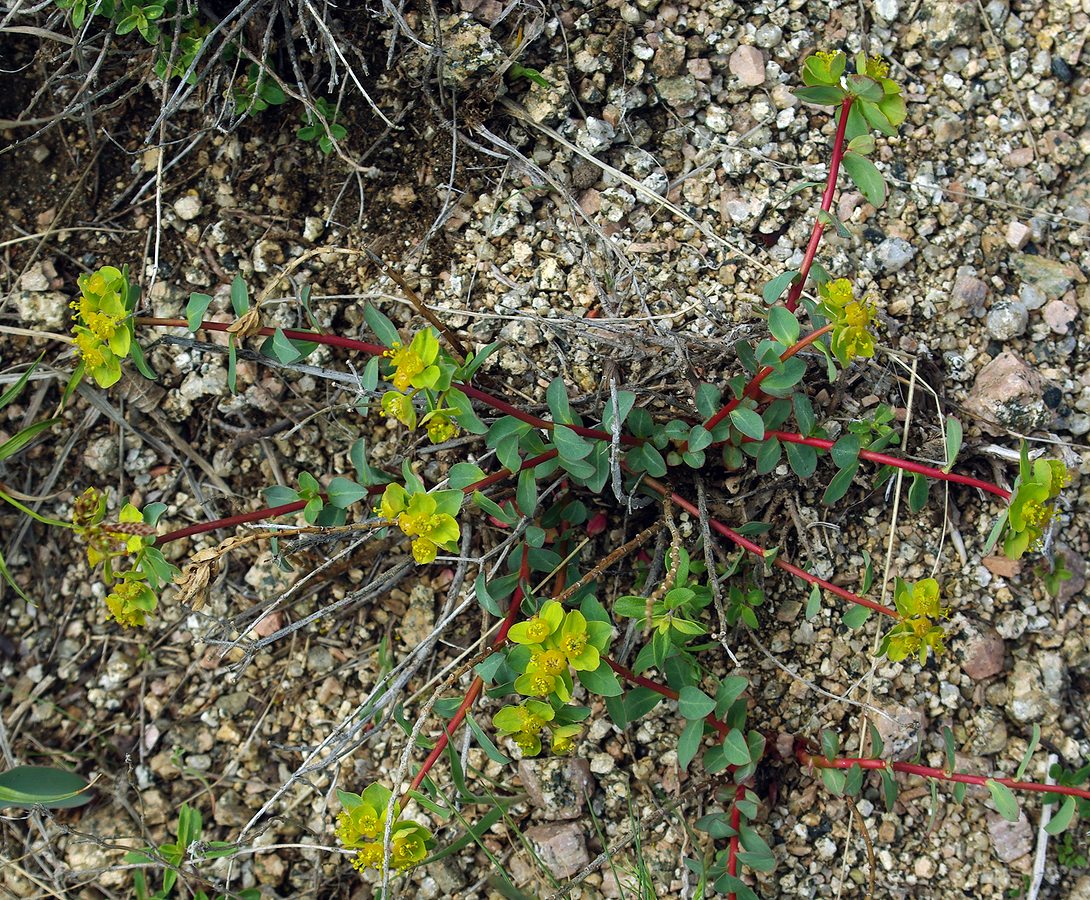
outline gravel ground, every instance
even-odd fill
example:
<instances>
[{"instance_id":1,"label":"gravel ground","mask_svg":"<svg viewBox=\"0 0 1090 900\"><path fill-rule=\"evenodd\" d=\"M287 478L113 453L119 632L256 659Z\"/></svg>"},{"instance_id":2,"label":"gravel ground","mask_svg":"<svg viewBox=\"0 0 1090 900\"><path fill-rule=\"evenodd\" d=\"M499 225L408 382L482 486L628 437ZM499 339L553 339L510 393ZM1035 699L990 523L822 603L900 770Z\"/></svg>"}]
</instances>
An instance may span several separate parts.
<instances>
[{"instance_id":1,"label":"gravel ground","mask_svg":"<svg viewBox=\"0 0 1090 900\"><path fill-rule=\"evenodd\" d=\"M141 142L158 114L161 84L138 90L90 131L74 118L1 156L5 327L64 332L76 274L99 265L128 263L146 286L151 315L180 316L190 290L223 295L237 272L258 292L292 259L315 247L371 247L408 279L445 322L475 343L504 342L483 376L488 388L541 411L547 382L562 374L577 410L599 410L612 379L664 415L687 407L693 384L737 374L725 345L760 332L761 285L801 261L817 194L787 189L824 176L833 122L793 96L802 59L817 47L884 54L907 93L909 120L876 154L891 191L881 210L845 185L835 207L851 235L826 235L821 262L883 297L881 354L834 385L814 385L814 405L836 424L888 402L909 425L907 451L941 461L943 415L965 423L964 471L1010 485L1020 435L1066 459L1074 476L1052 551L1076 575L1050 598L1031 560L1018 565L981 552L998 506L960 489L915 515L864 485L831 511L784 467L761 487L721 472L708 475L710 510L729 523L764 517L772 538L820 575L855 583L866 552L904 578L938 577L954 611L949 653L925 666L873 660L877 623L849 632L832 608L806 622L796 588L770 576L759 632L737 632L732 649L752 685L751 722L768 731L811 737L833 727L850 754L868 709L896 757L943 765L942 727L953 729L961 771L1012 774L1037 723L1043 743L1026 775L1042 781L1048 751L1072 768L1090 759L1090 605L1084 592L1090 416L1090 169L1089 2L909 0L669 4L653 0L508 8L494 0L438 9L447 60L440 84L425 83L427 57L403 37L387 70L388 21L346 12L348 34L377 36L366 87L397 127L388 132L355 93L346 105L346 156L365 160L356 171L294 138L296 113L277 107L231 131L211 129L200 101L171 117L165 159L196 138L191 151L157 180L158 157ZM0 511L6 562L39 602L30 608L6 588L0 622L0 670L5 682L0 750L8 761L64 764L101 777L93 804L53 816L15 814L0 823L0 892L12 896L130 896L120 849L163 837L183 800L205 813L205 837L252 847L230 869L234 889L258 885L266 897L371 897L378 891L335 851L333 790L391 778L407 739L392 723L363 740L359 708L391 668L422 662L399 697L410 723L458 653L476 647L483 619L471 601L425 659L412 654L447 611L471 596L452 565L413 569L396 541L312 547L287 574L255 543L229 556L205 607L194 612L165 597L154 623L139 633L108 623L78 545ZM378 466L415 453L430 484L453 462L481 457L479 442L431 453L376 416L360 419L352 389L323 375L362 361L321 348L309 374L239 362L239 395L229 396L223 352L162 341L149 354L161 380L150 389L134 375L108 394L85 385L63 413L63 425L0 470L0 478L62 520L88 483L141 503L162 500L169 528L255 508L260 487L351 470L347 449L362 432ZM572 896L629 897L638 862L657 897L693 897L696 881L681 859L702 854L704 836L685 828L717 802L698 764L681 773L674 749L681 724L669 703L621 733L598 703L572 759L500 766L471 746L466 758L500 794L527 794L480 841L406 879L408 897L501 897L495 866L541 897L627 834L634 816L664 811ZM1040 806L1029 800L1012 826L974 789L962 805L908 778L891 814L870 782L854 811L793 764L762 769L760 826L778 866L754 881L761 897L864 897L872 868L857 818L870 837L877 897L1006 897L1032 872ZM317 325L365 339L364 299L402 325L419 324L398 286L366 263L325 253L302 265L268 310L271 324L306 325L293 292L308 284ZM5 332L3 371L45 354L44 376L5 413L0 440L56 407L69 363L55 341ZM0 33L0 53L26 72L0 110L15 119L47 72L48 37ZM1038 897L1090 898L1090 874L1060 862L1051 840ZM651 521L605 505L610 528L592 544L603 555ZM549 83L494 74L521 34L528 42L518 59ZM206 535L168 547L177 563L223 539ZM498 544L503 535L482 519L472 522L475 553ZM602 599L632 591L633 572L622 567L598 591ZM431 36L431 14L410 9L405 24ZM336 610L283 635L281 630L343 601ZM208 878L227 877L227 860L201 867ZM1071 837L1084 855L1090 845L1084 823Z\"/></svg>"}]
</instances>

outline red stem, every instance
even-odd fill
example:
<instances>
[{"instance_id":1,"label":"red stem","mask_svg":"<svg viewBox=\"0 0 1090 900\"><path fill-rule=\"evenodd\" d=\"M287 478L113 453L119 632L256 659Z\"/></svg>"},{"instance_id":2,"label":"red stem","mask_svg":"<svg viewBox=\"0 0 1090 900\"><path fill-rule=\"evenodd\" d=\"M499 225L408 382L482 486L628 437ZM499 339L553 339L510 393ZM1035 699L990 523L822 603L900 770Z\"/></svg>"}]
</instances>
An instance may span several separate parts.
<instances>
[{"instance_id":1,"label":"red stem","mask_svg":"<svg viewBox=\"0 0 1090 900\"><path fill-rule=\"evenodd\" d=\"M811 574L778 557L771 564L810 584L815 584L827 591L848 601L894 618L898 617L896 611ZM763 559L766 558L764 548L734 531L717 520L709 518L709 524L711 528L741 548ZM670 490L655 479L644 475L642 482L662 496L667 497L699 520L700 514L699 509L685 498Z\"/></svg>"},{"instance_id":2,"label":"red stem","mask_svg":"<svg viewBox=\"0 0 1090 900\"><path fill-rule=\"evenodd\" d=\"M679 696L677 692L665 685L644 676L638 675L615 661L611 657L603 656L602 658L613 671L628 681L656 692L670 699L677 700ZM719 732L723 738L730 730L727 725L712 714L705 717L705 721Z\"/></svg>"},{"instance_id":3,"label":"red stem","mask_svg":"<svg viewBox=\"0 0 1090 900\"><path fill-rule=\"evenodd\" d=\"M279 506L262 508L253 512L196 524L159 536L156 541L156 546L161 546L172 541L198 534L246 523L276 517L298 511L304 508L307 501L301 500ZM461 489L467 494L483 489L512 476L510 472L505 469L477 481ZM537 466L555 457L558 452L554 449L541 454L524 462L519 471ZM368 494L376 494L384 491L384 486L369 486Z\"/></svg>"},{"instance_id":4,"label":"red stem","mask_svg":"<svg viewBox=\"0 0 1090 900\"><path fill-rule=\"evenodd\" d=\"M1011 494L994 485L964 476L943 473L939 470L884 455L861 451L862 458L921 473L934 478L974 486L1008 500ZM535 427L550 430L555 427L555 423L524 412L511 404L470 385L456 382L455 386L468 396L479 400L499 412L510 415ZM386 348L353 339L338 336L288 330L283 333L290 338L358 350L374 355L381 355ZM188 327L186 320L148 317L136 317L137 324L165 327ZM800 341L781 356L781 360L786 360L824 334L830 326L825 326ZM612 440L612 435L602 430L571 425L572 430L585 437L608 441ZM768 432L781 439L827 449L818 439L795 436L794 440L783 432ZM745 396L753 396L772 369L767 367L758 373L747 387ZM739 404L732 400L704 426L710 429ZM221 322L202 321L198 327L209 330L226 331L229 325ZM643 444L644 440L628 435L621 435L620 442L628 447ZM171 540L213 529L209 528L170 534ZM233 518L221 520L213 528L237 523ZM265 335L272 334L274 329L262 328L259 333Z\"/></svg>"},{"instance_id":5,"label":"red stem","mask_svg":"<svg viewBox=\"0 0 1090 900\"><path fill-rule=\"evenodd\" d=\"M873 462L892 466L911 472L921 474L933 479L968 485L993 494L1006 501L1010 499L1011 493L991 483L967 476L951 473L947 473L933 467L880 453L861 450L858 457ZM832 440L803 436L796 433L777 431L766 431L766 438L774 437L784 442L806 445L828 451L835 444Z\"/></svg>"},{"instance_id":6,"label":"red stem","mask_svg":"<svg viewBox=\"0 0 1090 900\"><path fill-rule=\"evenodd\" d=\"M830 164L830 169L820 208L826 212L830 212L845 147L846 128L851 106L854 100L853 96L848 96L843 99ZM797 307L825 227L819 218L815 221L797 281L793 285L789 293L785 304L788 310L794 312Z\"/></svg>"},{"instance_id":7,"label":"red stem","mask_svg":"<svg viewBox=\"0 0 1090 900\"><path fill-rule=\"evenodd\" d=\"M767 377L775 371L771 366L765 366L750 381L745 388L741 397L736 397L730 401L704 424L705 429L711 431L745 399L755 397L760 391L760 385ZM792 357L819 338L833 329L833 323L828 323L797 342L780 356L781 363Z\"/></svg>"},{"instance_id":8,"label":"red stem","mask_svg":"<svg viewBox=\"0 0 1090 900\"><path fill-rule=\"evenodd\" d=\"M444 728L435 745L411 783L406 793L410 793L418 788L444 750L463 720L469 709L483 690L484 682L480 676L476 676L454 716ZM492 645L493 650L499 649L505 642L509 631L519 614L523 597L523 585L529 577L529 565L528 550L524 548L520 569L520 577L511 600L510 606Z\"/></svg>"},{"instance_id":9,"label":"red stem","mask_svg":"<svg viewBox=\"0 0 1090 900\"><path fill-rule=\"evenodd\" d=\"M877 770L891 768L895 771L946 781L985 786L988 781L994 781L1011 789L1029 792L1063 794L1090 800L1090 790L1079 788L1018 781L1007 778L990 778L986 776L949 772L942 769L905 762L890 762L882 759L862 758L837 758L832 760L810 754L804 747L796 747L796 757L801 765L807 765L817 768L851 769L855 764L864 769Z\"/></svg>"},{"instance_id":10,"label":"red stem","mask_svg":"<svg viewBox=\"0 0 1090 900\"><path fill-rule=\"evenodd\" d=\"M735 799L732 805L730 824L735 833L730 839L728 854L727 871L731 876L737 877L739 840L741 813L736 803L744 798L745 786L740 784L736 788ZM728 900L736 900L736 894L732 891L728 896Z\"/></svg>"}]
</instances>

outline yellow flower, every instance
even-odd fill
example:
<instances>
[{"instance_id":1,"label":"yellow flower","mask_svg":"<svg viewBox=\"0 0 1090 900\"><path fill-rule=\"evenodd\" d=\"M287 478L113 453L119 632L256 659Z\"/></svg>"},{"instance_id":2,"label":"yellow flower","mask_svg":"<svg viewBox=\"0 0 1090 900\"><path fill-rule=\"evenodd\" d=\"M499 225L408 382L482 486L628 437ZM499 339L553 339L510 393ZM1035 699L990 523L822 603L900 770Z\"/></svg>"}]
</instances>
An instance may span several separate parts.
<instances>
[{"instance_id":1,"label":"yellow flower","mask_svg":"<svg viewBox=\"0 0 1090 900\"><path fill-rule=\"evenodd\" d=\"M560 755L570 752L574 747L574 738L581 730L581 726L577 724L571 724L553 728L551 736L551 749L554 754Z\"/></svg>"},{"instance_id":2,"label":"yellow flower","mask_svg":"<svg viewBox=\"0 0 1090 900\"><path fill-rule=\"evenodd\" d=\"M830 346L837 359L845 366L856 357L870 358L874 355L874 339L869 329L875 313L875 307L867 300L856 300L851 282L844 277L821 284L819 290L823 310L834 323Z\"/></svg>"},{"instance_id":3,"label":"yellow flower","mask_svg":"<svg viewBox=\"0 0 1090 900\"><path fill-rule=\"evenodd\" d=\"M875 55L869 57L866 61L863 74L874 79L882 79L887 77L890 69L889 64L884 61L881 56Z\"/></svg>"},{"instance_id":4,"label":"yellow flower","mask_svg":"<svg viewBox=\"0 0 1090 900\"><path fill-rule=\"evenodd\" d=\"M458 428L445 413L435 412L428 421L426 428L429 439L432 444L440 444L457 436Z\"/></svg>"},{"instance_id":5,"label":"yellow flower","mask_svg":"<svg viewBox=\"0 0 1090 900\"><path fill-rule=\"evenodd\" d=\"M437 337L431 330L426 328L416 333L408 348L396 341L383 355L389 359L395 371L390 380L398 391L407 391L411 387L419 389L435 386L440 374L438 367L434 365L439 355L439 345Z\"/></svg>"},{"instance_id":6,"label":"yellow flower","mask_svg":"<svg viewBox=\"0 0 1090 900\"><path fill-rule=\"evenodd\" d=\"M831 63L837 59L841 51L819 50L821 51L816 51L814 55L827 63Z\"/></svg>"},{"instance_id":7,"label":"yellow flower","mask_svg":"<svg viewBox=\"0 0 1090 900\"><path fill-rule=\"evenodd\" d=\"M921 664L925 664L929 650L936 655L943 653L945 632L934 620L948 617L950 608L941 606L939 585L935 579L924 579L914 584L909 584L897 577L895 584L895 604L900 620L884 637L878 653L886 656L892 661L899 661L913 655L918 656Z\"/></svg>"},{"instance_id":8,"label":"yellow flower","mask_svg":"<svg viewBox=\"0 0 1090 900\"><path fill-rule=\"evenodd\" d=\"M382 412L386 415L397 420L410 429L415 428L417 420L416 410L410 395L393 391L388 391L382 397L381 406Z\"/></svg>"},{"instance_id":9,"label":"yellow flower","mask_svg":"<svg viewBox=\"0 0 1090 900\"><path fill-rule=\"evenodd\" d=\"M121 579L105 600L109 615L124 627L145 626L147 613L153 612L157 605L157 599L154 592L135 570L121 574Z\"/></svg>"},{"instance_id":10,"label":"yellow flower","mask_svg":"<svg viewBox=\"0 0 1090 900\"><path fill-rule=\"evenodd\" d=\"M385 491L380 506L376 511L383 518L394 520L405 535L413 538L412 553L417 563L424 564L434 561L439 546L452 550L456 549L460 531L457 521L453 515L440 509L440 502L444 509L452 509L456 511L463 495L460 491L441 491L434 495L422 492L409 495L400 485L389 485Z\"/></svg>"}]
</instances>

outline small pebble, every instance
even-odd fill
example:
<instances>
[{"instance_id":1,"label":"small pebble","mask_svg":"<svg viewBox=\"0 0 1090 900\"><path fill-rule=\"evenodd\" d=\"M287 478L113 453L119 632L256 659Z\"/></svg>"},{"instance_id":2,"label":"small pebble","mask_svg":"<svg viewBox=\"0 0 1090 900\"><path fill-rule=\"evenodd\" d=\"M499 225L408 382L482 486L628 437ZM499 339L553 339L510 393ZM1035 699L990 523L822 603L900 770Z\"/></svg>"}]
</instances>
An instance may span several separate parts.
<instances>
[{"instance_id":1,"label":"small pebble","mask_svg":"<svg viewBox=\"0 0 1090 900\"><path fill-rule=\"evenodd\" d=\"M175 201L173 205L174 210L178 217L184 221L191 221L197 218L200 214L202 209L202 205L199 197L194 194L188 194Z\"/></svg>"},{"instance_id":2,"label":"small pebble","mask_svg":"<svg viewBox=\"0 0 1090 900\"><path fill-rule=\"evenodd\" d=\"M762 48L769 49L776 47L782 41L783 33L781 28L774 24L769 23L761 26L756 30L755 40L758 46Z\"/></svg>"},{"instance_id":3,"label":"small pebble","mask_svg":"<svg viewBox=\"0 0 1090 900\"><path fill-rule=\"evenodd\" d=\"M729 70L747 86L754 87L761 85L765 80L766 75L764 57L760 50L752 46L744 45L735 50L729 60Z\"/></svg>"},{"instance_id":4,"label":"small pebble","mask_svg":"<svg viewBox=\"0 0 1090 900\"><path fill-rule=\"evenodd\" d=\"M1012 249L1021 250L1026 246L1032 236L1032 228L1016 220L1009 223L1006 234L1006 242Z\"/></svg>"},{"instance_id":5,"label":"small pebble","mask_svg":"<svg viewBox=\"0 0 1090 900\"><path fill-rule=\"evenodd\" d=\"M995 304L987 315L986 324L989 334L998 341L1007 341L1024 333L1028 323L1029 314L1024 305L1016 301L1011 303L1004 302Z\"/></svg>"}]
</instances>

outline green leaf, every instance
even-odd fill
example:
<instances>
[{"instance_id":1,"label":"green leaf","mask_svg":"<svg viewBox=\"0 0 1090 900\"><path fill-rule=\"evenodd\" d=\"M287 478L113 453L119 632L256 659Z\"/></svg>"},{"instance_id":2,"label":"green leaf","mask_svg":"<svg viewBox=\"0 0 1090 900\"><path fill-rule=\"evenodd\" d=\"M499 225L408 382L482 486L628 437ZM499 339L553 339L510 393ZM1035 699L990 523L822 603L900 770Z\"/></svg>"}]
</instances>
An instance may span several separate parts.
<instances>
[{"instance_id":1,"label":"green leaf","mask_svg":"<svg viewBox=\"0 0 1090 900\"><path fill-rule=\"evenodd\" d=\"M749 686L749 681L745 677L732 675L722 679L716 691L715 713L719 717L725 715L732 705Z\"/></svg>"},{"instance_id":2,"label":"green leaf","mask_svg":"<svg viewBox=\"0 0 1090 900\"><path fill-rule=\"evenodd\" d=\"M617 391L617 413L616 420L623 424L634 406L636 395L629 391ZM603 419L603 430L611 431L615 418L614 413L614 405L611 397L605 401L605 413Z\"/></svg>"},{"instance_id":3,"label":"green leaf","mask_svg":"<svg viewBox=\"0 0 1090 900\"><path fill-rule=\"evenodd\" d=\"M281 328L277 327L273 334L261 348L264 354L268 347L268 355L282 363L289 364L301 359L302 354L285 335Z\"/></svg>"},{"instance_id":4,"label":"green leaf","mask_svg":"<svg viewBox=\"0 0 1090 900\"><path fill-rule=\"evenodd\" d=\"M856 137L849 141L847 149L865 156L870 155L874 150L876 145L874 137L869 134L856 136Z\"/></svg>"},{"instance_id":5,"label":"green leaf","mask_svg":"<svg viewBox=\"0 0 1090 900\"><path fill-rule=\"evenodd\" d=\"M2 553L0 553L0 576L16 593L21 598L28 604L32 604L31 600L14 580L7 565Z\"/></svg>"},{"instance_id":6,"label":"green leaf","mask_svg":"<svg viewBox=\"0 0 1090 900\"><path fill-rule=\"evenodd\" d=\"M870 616L872 611L869 608L857 605L854 605L842 615L842 622L851 629L855 630L861 627Z\"/></svg>"},{"instance_id":7,"label":"green leaf","mask_svg":"<svg viewBox=\"0 0 1090 900\"><path fill-rule=\"evenodd\" d=\"M157 381L157 374L151 367L147 360L143 349L134 336L130 335L130 355L139 373L148 380ZM131 321L128 327L131 327Z\"/></svg>"},{"instance_id":8,"label":"green leaf","mask_svg":"<svg viewBox=\"0 0 1090 900\"><path fill-rule=\"evenodd\" d=\"M908 503L910 510L914 513L921 511L927 504L929 489L929 481L922 473L912 473L912 482L908 492Z\"/></svg>"},{"instance_id":9,"label":"green leaf","mask_svg":"<svg viewBox=\"0 0 1090 900\"><path fill-rule=\"evenodd\" d=\"M705 419L712 417L720 408L721 398L721 391L717 386L707 383L702 383L697 386L695 400L698 411Z\"/></svg>"},{"instance_id":10,"label":"green leaf","mask_svg":"<svg viewBox=\"0 0 1090 900\"><path fill-rule=\"evenodd\" d=\"M800 330L798 319L784 306L775 306L769 312L768 324L771 334L786 347L790 347L798 341Z\"/></svg>"},{"instance_id":11,"label":"green leaf","mask_svg":"<svg viewBox=\"0 0 1090 900\"><path fill-rule=\"evenodd\" d=\"M762 297L765 303L770 305L776 302L795 280L799 274L799 270L788 270L776 276L768 281L764 286L762 290ZM784 308L784 312L788 311Z\"/></svg>"},{"instance_id":12,"label":"green leaf","mask_svg":"<svg viewBox=\"0 0 1090 900\"><path fill-rule=\"evenodd\" d=\"M388 347L392 347L394 343L400 343L400 336L395 326L386 316L368 303L364 308L364 317L368 326L382 344Z\"/></svg>"},{"instance_id":13,"label":"green leaf","mask_svg":"<svg viewBox=\"0 0 1090 900\"><path fill-rule=\"evenodd\" d=\"M538 502L538 496L535 473L533 469L526 469L519 473L516 494L516 499L518 507L523 516L532 518L535 514Z\"/></svg>"},{"instance_id":14,"label":"green leaf","mask_svg":"<svg viewBox=\"0 0 1090 900\"><path fill-rule=\"evenodd\" d=\"M841 499L846 493L850 486L858 468L858 460L850 465L839 470L835 476L831 479L822 499L823 505L832 505Z\"/></svg>"},{"instance_id":15,"label":"green leaf","mask_svg":"<svg viewBox=\"0 0 1090 900\"><path fill-rule=\"evenodd\" d=\"M944 743L944 765L945 771L953 773L956 769L956 748L954 736L952 731L949 727L945 726L941 729Z\"/></svg>"},{"instance_id":16,"label":"green leaf","mask_svg":"<svg viewBox=\"0 0 1090 900\"><path fill-rule=\"evenodd\" d=\"M963 429L960 421L949 415L946 419L946 438L945 442L946 456L946 464L943 469L943 473L950 473L962 445L963 437Z\"/></svg>"},{"instance_id":17,"label":"green leaf","mask_svg":"<svg viewBox=\"0 0 1090 900\"><path fill-rule=\"evenodd\" d=\"M680 714L687 719L702 719L711 713L716 708L716 702L697 687L690 685L686 685L679 691L678 706Z\"/></svg>"},{"instance_id":18,"label":"green leaf","mask_svg":"<svg viewBox=\"0 0 1090 900\"><path fill-rule=\"evenodd\" d=\"M813 447L787 442L785 446L789 464L793 472L800 478L808 478L816 471L817 463L817 454Z\"/></svg>"},{"instance_id":19,"label":"green leaf","mask_svg":"<svg viewBox=\"0 0 1090 900\"><path fill-rule=\"evenodd\" d=\"M299 493L293 489L286 486L277 485L262 489L262 494L267 505L270 506L280 506L295 502L301 499Z\"/></svg>"},{"instance_id":20,"label":"green leaf","mask_svg":"<svg viewBox=\"0 0 1090 900\"><path fill-rule=\"evenodd\" d=\"M834 214L825 210L819 210L817 214L817 221L824 227L832 227L841 238L851 238L851 233L843 222Z\"/></svg>"},{"instance_id":21,"label":"green leaf","mask_svg":"<svg viewBox=\"0 0 1090 900\"><path fill-rule=\"evenodd\" d=\"M1007 523L1008 517L1008 510L1004 510L993 525L982 551L985 554L990 553L995 546Z\"/></svg>"},{"instance_id":22,"label":"green leaf","mask_svg":"<svg viewBox=\"0 0 1090 900\"><path fill-rule=\"evenodd\" d=\"M38 434L52 426L59 419L48 419L30 425L23 429L0 445L0 462L12 456L24 447Z\"/></svg>"},{"instance_id":23,"label":"green leaf","mask_svg":"<svg viewBox=\"0 0 1090 900\"><path fill-rule=\"evenodd\" d=\"M680 768L684 771L698 752L703 739L704 723L702 717L688 720L678 739L677 748L677 757Z\"/></svg>"},{"instance_id":24,"label":"green leaf","mask_svg":"<svg viewBox=\"0 0 1090 900\"><path fill-rule=\"evenodd\" d=\"M588 456L593 450L593 445L566 425L558 425L553 429L552 436L561 460L581 460Z\"/></svg>"},{"instance_id":25,"label":"green leaf","mask_svg":"<svg viewBox=\"0 0 1090 900\"><path fill-rule=\"evenodd\" d=\"M486 475L481 468L471 463L459 462L452 466L448 474L450 486L455 489L463 489L474 483L484 479Z\"/></svg>"},{"instance_id":26,"label":"green leaf","mask_svg":"<svg viewBox=\"0 0 1090 900\"><path fill-rule=\"evenodd\" d=\"M878 730L874 723L868 720L868 728L870 737L871 749L871 758L879 758L884 750L884 743Z\"/></svg>"},{"instance_id":27,"label":"green leaf","mask_svg":"<svg viewBox=\"0 0 1090 900\"><path fill-rule=\"evenodd\" d=\"M887 810L892 812L898 795L898 788L897 783L890 769L884 769L879 770L883 788L883 798Z\"/></svg>"},{"instance_id":28,"label":"green leaf","mask_svg":"<svg viewBox=\"0 0 1090 900\"><path fill-rule=\"evenodd\" d=\"M506 765L512 761L498 749L476 721L472 714L467 713L465 717L470 728L479 745L489 759L501 765Z\"/></svg>"},{"instance_id":29,"label":"green leaf","mask_svg":"<svg viewBox=\"0 0 1090 900\"><path fill-rule=\"evenodd\" d=\"M833 794L837 796L842 796L845 790L847 776L842 770L830 768L821 768L821 774L822 780L828 790Z\"/></svg>"},{"instance_id":30,"label":"green leaf","mask_svg":"<svg viewBox=\"0 0 1090 900\"><path fill-rule=\"evenodd\" d=\"M474 411L471 402L464 392L452 387L445 394L447 401L452 408L456 410L454 417L459 426L471 434L484 434L488 432L488 427L483 424Z\"/></svg>"},{"instance_id":31,"label":"green leaf","mask_svg":"<svg viewBox=\"0 0 1090 900\"><path fill-rule=\"evenodd\" d=\"M712 444L713 438L712 433L699 424L693 426L689 432L687 441L689 451L696 452L703 450Z\"/></svg>"},{"instance_id":32,"label":"green leaf","mask_svg":"<svg viewBox=\"0 0 1090 900\"><path fill-rule=\"evenodd\" d=\"M603 661L597 669L589 671L578 671L577 675L582 685L591 693L606 697L620 696L623 690L616 676L610 667Z\"/></svg>"},{"instance_id":33,"label":"green leaf","mask_svg":"<svg viewBox=\"0 0 1090 900\"><path fill-rule=\"evenodd\" d=\"M1055 836L1061 833L1067 829L1074 819L1076 808L1076 797L1068 795L1064 800L1062 805L1056 814L1053 815L1045 827L1045 831L1050 835Z\"/></svg>"},{"instance_id":34,"label":"green leaf","mask_svg":"<svg viewBox=\"0 0 1090 900\"><path fill-rule=\"evenodd\" d=\"M986 783L996 807L1001 816L1008 821L1015 822L1019 817L1019 810L1016 797L1009 787L989 778Z\"/></svg>"},{"instance_id":35,"label":"green leaf","mask_svg":"<svg viewBox=\"0 0 1090 900\"><path fill-rule=\"evenodd\" d=\"M861 448L859 436L849 433L837 440L830 449L830 455L835 465L841 469L857 461L859 452Z\"/></svg>"},{"instance_id":36,"label":"green leaf","mask_svg":"<svg viewBox=\"0 0 1090 900\"><path fill-rule=\"evenodd\" d=\"M1028 765L1038 745L1040 738L1041 730L1039 725L1035 723L1032 729L1031 738L1029 742L1025 753L1016 773L1015 778L1016 781L1021 781Z\"/></svg>"},{"instance_id":37,"label":"green leaf","mask_svg":"<svg viewBox=\"0 0 1090 900\"><path fill-rule=\"evenodd\" d=\"M742 434L755 440L763 440L765 431L763 421L758 413L753 410L743 407L739 407L731 411L729 417L732 423Z\"/></svg>"},{"instance_id":38,"label":"green leaf","mask_svg":"<svg viewBox=\"0 0 1090 900\"><path fill-rule=\"evenodd\" d=\"M732 729L726 736L722 743L724 757L728 763L737 766L747 765L751 760L750 749L742 732L738 729Z\"/></svg>"},{"instance_id":39,"label":"green leaf","mask_svg":"<svg viewBox=\"0 0 1090 900\"><path fill-rule=\"evenodd\" d=\"M820 587L816 584L812 584L805 610L805 619L809 622L820 612L822 595Z\"/></svg>"},{"instance_id":40,"label":"green leaf","mask_svg":"<svg viewBox=\"0 0 1090 900\"><path fill-rule=\"evenodd\" d=\"M880 172L870 160L851 150L844 153L843 162L845 169L853 181L866 198L869 203L877 208L885 202L886 196L886 184Z\"/></svg>"},{"instance_id":41,"label":"green leaf","mask_svg":"<svg viewBox=\"0 0 1090 900\"><path fill-rule=\"evenodd\" d=\"M0 809L11 807L29 808L38 805L50 808L69 808L84 805L92 799L87 790L90 783L80 776L58 768L34 766L17 766L0 774Z\"/></svg>"},{"instance_id":42,"label":"green leaf","mask_svg":"<svg viewBox=\"0 0 1090 900\"><path fill-rule=\"evenodd\" d=\"M188 330L192 332L196 332L201 321L203 320L205 313L213 298L207 294L196 292L190 294L186 309L186 315Z\"/></svg>"},{"instance_id":43,"label":"green leaf","mask_svg":"<svg viewBox=\"0 0 1090 900\"><path fill-rule=\"evenodd\" d=\"M352 480L338 475L330 483L327 489L328 501L333 506L342 509L346 508L367 496L368 492L366 488Z\"/></svg>"},{"instance_id":44,"label":"green leaf","mask_svg":"<svg viewBox=\"0 0 1090 900\"><path fill-rule=\"evenodd\" d=\"M814 105L831 106L839 104L845 96L844 90L840 87L829 85L816 85L798 89L794 91L795 96L803 102Z\"/></svg>"},{"instance_id":45,"label":"green leaf","mask_svg":"<svg viewBox=\"0 0 1090 900\"><path fill-rule=\"evenodd\" d=\"M233 280L230 289L230 299L232 307L236 316L241 316L249 310L249 298L247 286L241 274L237 274Z\"/></svg>"},{"instance_id":46,"label":"green leaf","mask_svg":"<svg viewBox=\"0 0 1090 900\"><path fill-rule=\"evenodd\" d=\"M756 459L756 466L758 475L765 475L773 471L778 464L781 458L781 445L779 440L775 438L771 438L761 443Z\"/></svg>"},{"instance_id":47,"label":"green leaf","mask_svg":"<svg viewBox=\"0 0 1090 900\"><path fill-rule=\"evenodd\" d=\"M876 103L884 97L884 90L879 82L868 76L860 74L851 74L845 79L850 92L861 99Z\"/></svg>"},{"instance_id":48,"label":"green leaf","mask_svg":"<svg viewBox=\"0 0 1090 900\"><path fill-rule=\"evenodd\" d=\"M573 424L575 421L570 408L565 384L561 376L552 380L547 389L546 398L554 423L568 425Z\"/></svg>"}]
</instances>

